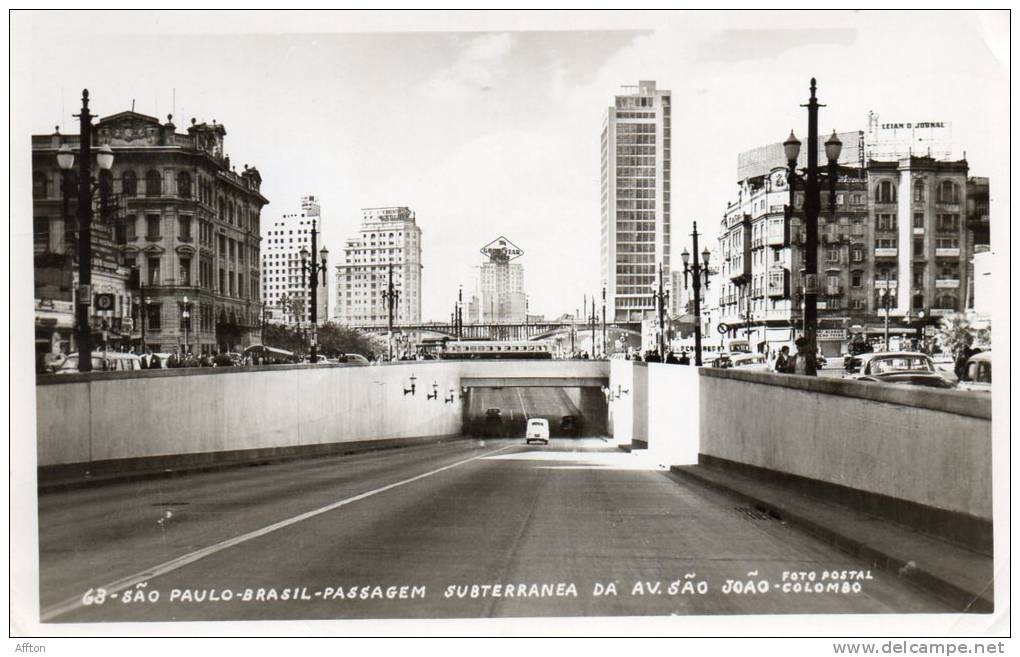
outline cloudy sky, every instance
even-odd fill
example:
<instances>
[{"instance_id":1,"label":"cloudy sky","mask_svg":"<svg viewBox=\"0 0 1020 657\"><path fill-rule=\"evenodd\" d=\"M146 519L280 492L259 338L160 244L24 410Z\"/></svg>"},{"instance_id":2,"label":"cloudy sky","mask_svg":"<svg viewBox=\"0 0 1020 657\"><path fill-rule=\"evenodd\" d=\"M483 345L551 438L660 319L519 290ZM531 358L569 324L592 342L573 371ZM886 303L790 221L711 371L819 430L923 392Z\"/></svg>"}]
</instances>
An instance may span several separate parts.
<instances>
[{"instance_id":1,"label":"cloudy sky","mask_svg":"<svg viewBox=\"0 0 1020 657\"><path fill-rule=\"evenodd\" d=\"M406 205L415 210L424 234L423 317L447 319L460 282L467 287L481 246L502 233L523 248L531 311L553 316L580 307L583 294L599 290L599 137L603 113L621 86L651 79L674 94L674 235L686 236L694 219L713 236L726 203L734 196L736 159L740 151L783 139L792 127L805 138L808 80L818 77L822 131L863 129L869 109L890 121L951 121L957 154L966 153L973 174L992 176L993 204L1004 202L1008 161L1008 18L1007 14L875 13L493 13L290 14L189 12L53 14L17 12L12 19L12 172L28 164L28 134L50 133L55 124L72 133L82 86L90 89L93 111L103 116L129 109L164 118L172 110L181 132L192 118L225 124L232 163L257 165L264 178L263 192L270 200L262 223L296 209L301 195L316 194L322 198L326 243L338 258L345 238L356 233L360 207Z\"/></svg>"}]
</instances>

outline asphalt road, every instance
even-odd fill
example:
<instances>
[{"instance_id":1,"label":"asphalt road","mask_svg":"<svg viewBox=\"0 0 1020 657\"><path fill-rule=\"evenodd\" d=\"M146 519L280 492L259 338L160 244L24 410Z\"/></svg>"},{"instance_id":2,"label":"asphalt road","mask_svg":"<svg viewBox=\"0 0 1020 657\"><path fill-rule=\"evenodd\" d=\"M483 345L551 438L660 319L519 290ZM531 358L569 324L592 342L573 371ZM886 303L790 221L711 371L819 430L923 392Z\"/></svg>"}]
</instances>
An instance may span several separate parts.
<instances>
[{"instance_id":1,"label":"asphalt road","mask_svg":"<svg viewBox=\"0 0 1020 657\"><path fill-rule=\"evenodd\" d=\"M470 440L342 457L314 459L47 494L40 496L41 617L48 622L156 620L422 618L770 613L896 613L949 611L894 575L876 570L727 497L647 466L640 455L625 453L599 439L554 439L550 446L524 446L520 440ZM795 592L791 572L825 585L820 592ZM872 579L853 580L854 570Z\"/></svg>"}]
</instances>

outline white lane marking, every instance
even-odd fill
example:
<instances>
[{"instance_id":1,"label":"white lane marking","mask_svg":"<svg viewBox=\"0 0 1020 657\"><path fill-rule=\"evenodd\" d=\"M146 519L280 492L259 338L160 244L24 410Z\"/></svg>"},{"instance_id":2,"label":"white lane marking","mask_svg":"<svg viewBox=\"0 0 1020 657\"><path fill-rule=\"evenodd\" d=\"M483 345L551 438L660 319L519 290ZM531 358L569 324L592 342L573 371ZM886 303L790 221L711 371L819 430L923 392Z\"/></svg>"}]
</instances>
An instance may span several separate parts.
<instances>
[{"instance_id":1,"label":"white lane marking","mask_svg":"<svg viewBox=\"0 0 1020 657\"><path fill-rule=\"evenodd\" d=\"M489 452L456 462L452 464L351 497L330 504L292 517L178 557L143 571L123 578L97 588L105 589L107 597L140 583L176 570L208 556L248 541L366 498L419 480L467 463L487 457L515 446L511 444ZM40 616L40 622L48 622L57 617L84 606L81 597L73 597L44 609Z\"/></svg>"}]
</instances>

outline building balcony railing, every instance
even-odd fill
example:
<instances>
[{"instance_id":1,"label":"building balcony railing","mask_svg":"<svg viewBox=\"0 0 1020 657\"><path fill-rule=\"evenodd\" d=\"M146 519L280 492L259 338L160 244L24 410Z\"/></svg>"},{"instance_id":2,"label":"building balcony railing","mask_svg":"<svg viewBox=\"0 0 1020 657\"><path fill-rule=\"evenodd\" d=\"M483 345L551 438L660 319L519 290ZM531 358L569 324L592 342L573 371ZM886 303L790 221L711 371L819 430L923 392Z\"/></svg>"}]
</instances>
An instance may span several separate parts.
<instances>
[{"instance_id":1,"label":"building balcony railing","mask_svg":"<svg viewBox=\"0 0 1020 657\"><path fill-rule=\"evenodd\" d=\"M913 227L912 230L912 234L915 235L924 235L925 231L926 230L922 227Z\"/></svg>"},{"instance_id":2,"label":"building balcony railing","mask_svg":"<svg viewBox=\"0 0 1020 657\"><path fill-rule=\"evenodd\" d=\"M935 253L936 257L959 257L960 253L960 248L936 248Z\"/></svg>"},{"instance_id":3,"label":"building balcony railing","mask_svg":"<svg viewBox=\"0 0 1020 657\"><path fill-rule=\"evenodd\" d=\"M895 247L875 247L875 257L896 257L898 253L898 249Z\"/></svg>"},{"instance_id":4,"label":"building balcony railing","mask_svg":"<svg viewBox=\"0 0 1020 657\"><path fill-rule=\"evenodd\" d=\"M934 317L938 317L942 316L951 315L957 312L955 309L944 309L932 308L930 311L930 315Z\"/></svg>"},{"instance_id":5,"label":"building balcony railing","mask_svg":"<svg viewBox=\"0 0 1020 657\"><path fill-rule=\"evenodd\" d=\"M960 280L956 278L937 278L935 281L935 288L960 288Z\"/></svg>"},{"instance_id":6,"label":"building balcony railing","mask_svg":"<svg viewBox=\"0 0 1020 657\"><path fill-rule=\"evenodd\" d=\"M843 294L843 285L825 285L825 294L828 296L837 296Z\"/></svg>"}]
</instances>

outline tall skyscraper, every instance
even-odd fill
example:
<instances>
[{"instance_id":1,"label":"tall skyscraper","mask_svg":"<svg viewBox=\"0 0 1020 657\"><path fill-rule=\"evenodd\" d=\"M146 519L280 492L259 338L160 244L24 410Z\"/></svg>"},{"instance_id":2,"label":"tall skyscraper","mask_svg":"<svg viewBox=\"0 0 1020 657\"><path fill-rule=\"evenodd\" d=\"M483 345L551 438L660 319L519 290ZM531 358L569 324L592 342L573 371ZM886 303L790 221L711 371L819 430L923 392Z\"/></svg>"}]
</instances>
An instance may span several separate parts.
<instances>
[{"instance_id":1,"label":"tall skyscraper","mask_svg":"<svg viewBox=\"0 0 1020 657\"><path fill-rule=\"evenodd\" d=\"M301 251L305 249L311 251L311 230L314 224L320 233L316 247L319 251L324 246L321 235L322 227L320 205L316 196L306 196L301 198L301 212L284 215L268 226L262 240L262 269L263 299L266 304L265 317L267 322L291 324L310 321L310 294L307 275L302 266ZM321 284L321 273L317 279L317 319L320 324L327 319L328 299L327 287ZM320 255L312 254L317 263Z\"/></svg>"},{"instance_id":2,"label":"tall skyscraper","mask_svg":"<svg viewBox=\"0 0 1020 657\"><path fill-rule=\"evenodd\" d=\"M671 166L671 91L656 89L655 81L640 81L636 87L624 87L625 94L618 95L604 116L601 139L601 277L607 286L609 321L638 321L656 308L653 291L660 262L666 271L671 269L670 196Z\"/></svg>"},{"instance_id":3,"label":"tall skyscraper","mask_svg":"<svg viewBox=\"0 0 1020 657\"><path fill-rule=\"evenodd\" d=\"M336 267L336 300L334 316L339 323L362 325L385 325L388 321L388 304L383 292L388 288L390 264L392 264L394 288L400 292L394 311L394 322L405 323L421 322L421 230L416 223L415 214L408 207L362 208L362 223L359 236L348 239L344 248L344 262Z\"/></svg>"}]
</instances>

